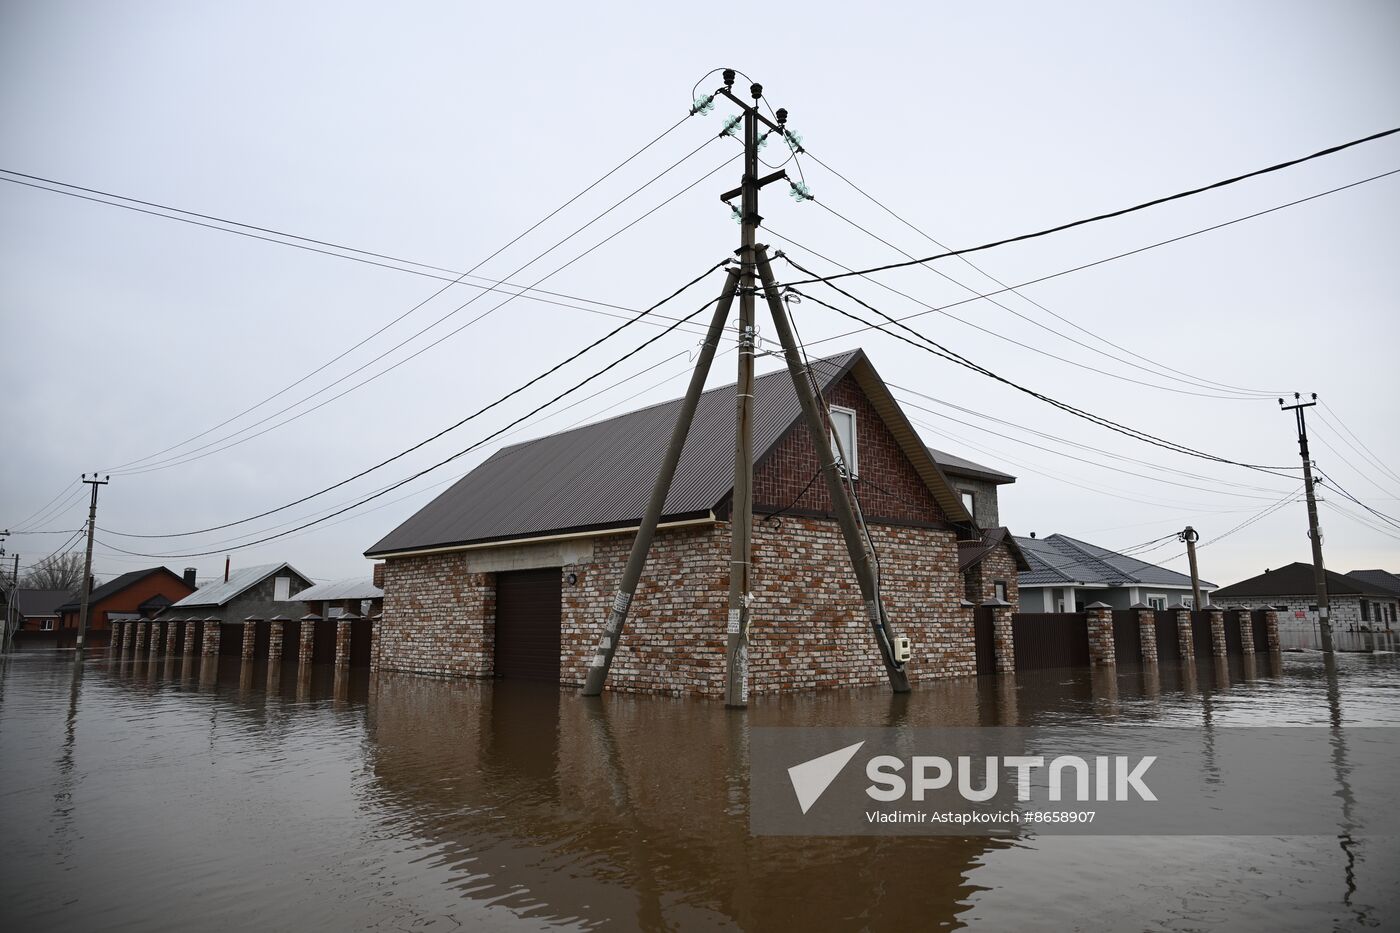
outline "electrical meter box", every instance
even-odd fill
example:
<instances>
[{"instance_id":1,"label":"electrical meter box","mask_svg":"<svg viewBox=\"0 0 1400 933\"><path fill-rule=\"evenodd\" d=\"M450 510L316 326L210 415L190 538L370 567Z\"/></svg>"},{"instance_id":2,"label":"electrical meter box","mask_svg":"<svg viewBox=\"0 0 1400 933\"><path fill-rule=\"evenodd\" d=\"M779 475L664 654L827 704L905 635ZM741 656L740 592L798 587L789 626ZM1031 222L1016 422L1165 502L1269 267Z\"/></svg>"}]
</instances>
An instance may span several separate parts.
<instances>
[{"instance_id":1,"label":"electrical meter box","mask_svg":"<svg viewBox=\"0 0 1400 933\"><path fill-rule=\"evenodd\" d=\"M893 644L895 659L901 663L905 663L909 661L911 657L911 643L909 638L905 636L897 636L894 640Z\"/></svg>"}]
</instances>

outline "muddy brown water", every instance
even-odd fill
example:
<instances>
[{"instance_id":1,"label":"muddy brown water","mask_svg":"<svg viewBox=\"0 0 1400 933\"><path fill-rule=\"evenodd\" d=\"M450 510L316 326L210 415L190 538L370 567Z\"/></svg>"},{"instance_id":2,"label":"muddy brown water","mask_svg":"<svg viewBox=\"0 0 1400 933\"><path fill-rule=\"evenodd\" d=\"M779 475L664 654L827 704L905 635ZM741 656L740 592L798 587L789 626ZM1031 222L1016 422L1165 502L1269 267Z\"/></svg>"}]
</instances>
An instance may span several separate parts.
<instances>
[{"instance_id":1,"label":"muddy brown water","mask_svg":"<svg viewBox=\"0 0 1400 933\"><path fill-rule=\"evenodd\" d=\"M316 669L309 674L230 659L113 660L94 654L76 671L68 653L26 652L0 659L0 929L17 931L707 929L1265 930L1394 929L1400 926L1400 839L1304 837L1092 837L809 839L754 837L748 833L747 729L767 725L1049 725L1111 720L1230 725L1400 725L1400 658L1343 654L1330 677L1318 655L1296 655L1109 675L1072 670L925 684L903 699L873 689L759 700L744 714L710 702L626 695L586 701L569 690ZM1319 806L1334 806L1335 786L1318 788Z\"/></svg>"}]
</instances>

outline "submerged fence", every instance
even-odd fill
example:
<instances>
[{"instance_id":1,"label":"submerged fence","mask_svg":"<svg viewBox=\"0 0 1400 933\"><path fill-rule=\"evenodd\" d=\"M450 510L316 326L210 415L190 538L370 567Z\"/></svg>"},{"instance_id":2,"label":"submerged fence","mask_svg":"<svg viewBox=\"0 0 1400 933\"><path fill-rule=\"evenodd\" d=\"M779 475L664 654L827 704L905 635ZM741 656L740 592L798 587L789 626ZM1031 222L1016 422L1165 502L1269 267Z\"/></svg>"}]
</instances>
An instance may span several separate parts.
<instances>
[{"instance_id":1,"label":"submerged fence","mask_svg":"<svg viewBox=\"0 0 1400 933\"><path fill-rule=\"evenodd\" d=\"M1270 610L1171 609L1158 610L1142 607L1117 611L1099 604L1079 613L1011 613L1010 607L988 603L975 611L973 636L979 673L1100 666L1110 664L1133 667L1164 661L1244 656L1281 649L1281 632L1276 611ZM1005 613L1014 666L998 663L996 629L998 613Z\"/></svg>"}]
</instances>

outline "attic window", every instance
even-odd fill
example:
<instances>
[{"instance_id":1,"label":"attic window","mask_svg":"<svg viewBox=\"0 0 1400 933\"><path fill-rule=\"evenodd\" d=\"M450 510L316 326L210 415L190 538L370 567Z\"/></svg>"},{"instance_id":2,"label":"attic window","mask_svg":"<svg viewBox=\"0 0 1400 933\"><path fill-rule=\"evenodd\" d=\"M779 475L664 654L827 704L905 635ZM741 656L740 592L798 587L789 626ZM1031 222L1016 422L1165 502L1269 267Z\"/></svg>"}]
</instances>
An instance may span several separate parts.
<instances>
[{"instance_id":1,"label":"attic window","mask_svg":"<svg viewBox=\"0 0 1400 933\"><path fill-rule=\"evenodd\" d=\"M285 576L280 576L275 578L274 583L274 601L290 601L290 578Z\"/></svg>"},{"instance_id":2,"label":"attic window","mask_svg":"<svg viewBox=\"0 0 1400 933\"><path fill-rule=\"evenodd\" d=\"M838 462L850 476L855 477L859 474L858 453L856 438L856 412L852 409L835 406L831 406L829 410L832 427L832 438L833 452Z\"/></svg>"},{"instance_id":3,"label":"attic window","mask_svg":"<svg viewBox=\"0 0 1400 933\"><path fill-rule=\"evenodd\" d=\"M972 490L964 489L959 490L962 503L969 515L975 515L975 495Z\"/></svg>"}]
</instances>

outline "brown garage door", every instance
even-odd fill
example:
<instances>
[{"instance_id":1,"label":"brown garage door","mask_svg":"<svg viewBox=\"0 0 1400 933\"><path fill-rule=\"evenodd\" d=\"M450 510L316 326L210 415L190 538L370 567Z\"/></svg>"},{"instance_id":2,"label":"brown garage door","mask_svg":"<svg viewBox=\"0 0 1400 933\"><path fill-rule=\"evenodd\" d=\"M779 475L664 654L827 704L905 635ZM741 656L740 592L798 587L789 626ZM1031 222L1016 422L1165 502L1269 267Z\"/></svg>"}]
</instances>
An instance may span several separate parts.
<instances>
[{"instance_id":1,"label":"brown garage door","mask_svg":"<svg viewBox=\"0 0 1400 933\"><path fill-rule=\"evenodd\" d=\"M561 568L546 568L536 570L505 572L496 574L495 672L497 676L513 679L558 682L560 676Z\"/></svg>"}]
</instances>

